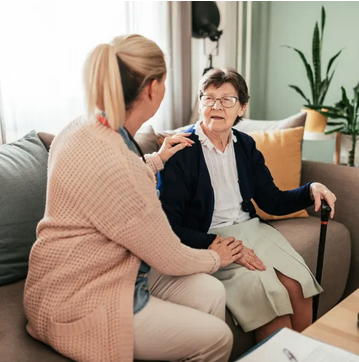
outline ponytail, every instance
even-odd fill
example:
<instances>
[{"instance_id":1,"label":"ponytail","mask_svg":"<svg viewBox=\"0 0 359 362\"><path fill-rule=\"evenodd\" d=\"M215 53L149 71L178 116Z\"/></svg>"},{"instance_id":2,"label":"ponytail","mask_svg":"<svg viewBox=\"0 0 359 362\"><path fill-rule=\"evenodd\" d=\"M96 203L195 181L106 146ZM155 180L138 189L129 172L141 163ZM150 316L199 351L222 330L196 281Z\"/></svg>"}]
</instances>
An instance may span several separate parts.
<instances>
[{"instance_id":1,"label":"ponytail","mask_svg":"<svg viewBox=\"0 0 359 362\"><path fill-rule=\"evenodd\" d=\"M139 96L141 91L146 84L154 79L161 80L166 73L166 65L163 52L156 43L140 35L133 34L116 37L110 44L100 44L91 52L86 61L84 69L84 79L88 113L87 118L90 122L95 122L95 113L99 111L103 111L111 128L117 131L124 124L126 113L131 107Z\"/></svg>"},{"instance_id":2,"label":"ponytail","mask_svg":"<svg viewBox=\"0 0 359 362\"><path fill-rule=\"evenodd\" d=\"M120 73L117 60L116 52L114 46L109 44L100 44L89 55L85 64L84 71L84 79L87 104L87 119L93 120L95 113L99 110L105 112L109 124L112 129L117 130L122 126L125 119L125 113L126 109L125 105Z\"/></svg>"}]
</instances>

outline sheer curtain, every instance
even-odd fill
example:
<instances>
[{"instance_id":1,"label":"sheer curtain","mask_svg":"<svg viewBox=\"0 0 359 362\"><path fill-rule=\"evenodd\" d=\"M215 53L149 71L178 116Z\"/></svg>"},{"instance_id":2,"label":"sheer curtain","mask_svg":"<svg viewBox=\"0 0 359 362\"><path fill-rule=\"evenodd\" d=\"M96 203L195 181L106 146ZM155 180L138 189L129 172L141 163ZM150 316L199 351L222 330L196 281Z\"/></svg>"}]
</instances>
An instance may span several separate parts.
<instances>
[{"instance_id":1,"label":"sheer curtain","mask_svg":"<svg viewBox=\"0 0 359 362\"><path fill-rule=\"evenodd\" d=\"M31 129L57 134L68 122L84 112L82 69L87 54L93 47L102 42L109 42L114 36L127 33L139 33L155 41L162 49L166 55L169 71L172 67L171 20L170 2L153 1L149 2L100 1L72 2L56 1L51 2L41 1L6 1L0 3L0 45L1 49L0 64L0 111L2 126L3 141L10 142L23 136ZM167 92L160 109L150 122L156 128L161 129L171 126L173 111L173 93ZM166 87L172 88L172 73L169 72Z\"/></svg>"}]
</instances>

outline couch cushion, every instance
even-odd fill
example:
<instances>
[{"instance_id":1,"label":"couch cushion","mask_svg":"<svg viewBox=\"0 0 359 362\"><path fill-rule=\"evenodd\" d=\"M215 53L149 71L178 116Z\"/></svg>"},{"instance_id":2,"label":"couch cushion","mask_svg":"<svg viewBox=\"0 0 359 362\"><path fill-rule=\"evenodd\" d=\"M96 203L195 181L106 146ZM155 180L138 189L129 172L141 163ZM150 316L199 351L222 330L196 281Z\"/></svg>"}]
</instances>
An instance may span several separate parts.
<instances>
[{"instance_id":1,"label":"couch cushion","mask_svg":"<svg viewBox=\"0 0 359 362\"><path fill-rule=\"evenodd\" d=\"M0 287L0 311L1 315L0 332L0 358L1 362L37 362L41 361L52 362L69 362L70 360L62 356L46 345L34 339L25 330L26 322L22 304L23 296L24 280L21 281Z\"/></svg>"},{"instance_id":2,"label":"couch cushion","mask_svg":"<svg viewBox=\"0 0 359 362\"><path fill-rule=\"evenodd\" d=\"M300 186L301 166L301 152L304 128L302 126L297 128L278 130L274 130L263 132L252 132L248 133L256 142L257 149L261 151L265 159L265 162L273 177L275 183L282 191L294 189ZM274 220L298 217L309 217L305 209L288 215L280 216L270 215L263 211L253 202L256 208L257 214L262 218L268 220Z\"/></svg>"},{"instance_id":3,"label":"couch cushion","mask_svg":"<svg viewBox=\"0 0 359 362\"><path fill-rule=\"evenodd\" d=\"M24 278L27 273L29 253L32 245L36 239L36 228L39 221L43 216L45 205L48 152L34 130L19 140L0 147L0 165L1 169L0 180L0 285L15 281Z\"/></svg>"},{"instance_id":4,"label":"couch cushion","mask_svg":"<svg viewBox=\"0 0 359 362\"><path fill-rule=\"evenodd\" d=\"M307 114L304 112L302 112L289 117L282 120L275 120L271 121L267 120L260 120L244 119L237 124L234 128L238 130L246 133L251 132L265 131L286 129L300 127L304 127L306 119Z\"/></svg>"},{"instance_id":5,"label":"couch cushion","mask_svg":"<svg viewBox=\"0 0 359 362\"><path fill-rule=\"evenodd\" d=\"M142 125L140 129L136 132L135 139L144 154L150 154L154 152L158 151L158 146L157 137L152 126L148 124L144 123L146 124Z\"/></svg>"},{"instance_id":6,"label":"couch cushion","mask_svg":"<svg viewBox=\"0 0 359 362\"><path fill-rule=\"evenodd\" d=\"M327 230L322 279L322 286L324 290L320 297L319 308L319 316L331 309L342 297L347 280L349 272L351 252L351 240L349 230L342 224L333 220L329 220ZM304 259L311 271L315 274L316 270L320 229L320 217L309 216L307 219L297 219L273 221L270 222L276 229L284 235L294 248Z\"/></svg>"}]
</instances>

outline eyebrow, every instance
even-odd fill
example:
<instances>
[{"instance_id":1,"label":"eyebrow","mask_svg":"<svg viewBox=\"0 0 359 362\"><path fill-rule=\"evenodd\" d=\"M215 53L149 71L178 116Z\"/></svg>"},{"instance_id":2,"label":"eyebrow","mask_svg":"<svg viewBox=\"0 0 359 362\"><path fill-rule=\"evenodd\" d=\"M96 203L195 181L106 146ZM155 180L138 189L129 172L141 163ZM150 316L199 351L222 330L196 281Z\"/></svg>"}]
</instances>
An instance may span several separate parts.
<instances>
[{"instance_id":1,"label":"eyebrow","mask_svg":"<svg viewBox=\"0 0 359 362\"><path fill-rule=\"evenodd\" d=\"M230 94L225 93L227 94L225 94L221 97L231 96L232 97L236 97L236 98L238 97ZM203 95L208 96L216 96L212 93L206 93L208 94L204 93L203 94Z\"/></svg>"}]
</instances>

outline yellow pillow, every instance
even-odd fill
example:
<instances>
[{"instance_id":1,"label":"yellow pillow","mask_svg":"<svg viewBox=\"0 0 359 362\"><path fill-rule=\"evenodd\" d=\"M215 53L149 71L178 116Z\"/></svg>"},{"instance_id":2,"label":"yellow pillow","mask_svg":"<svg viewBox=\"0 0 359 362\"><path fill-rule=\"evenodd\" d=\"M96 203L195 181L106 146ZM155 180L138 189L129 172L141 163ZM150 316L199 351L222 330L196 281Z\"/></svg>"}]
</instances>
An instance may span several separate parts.
<instances>
[{"instance_id":1,"label":"yellow pillow","mask_svg":"<svg viewBox=\"0 0 359 362\"><path fill-rule=\"evenodd\" d=\"M265 164L269 169L278 188L284 191L296 188L300 186L301 168L301 151L304 128L299 127L289 129L277 130L262 132L250 132L248 133L256 142L257 149L261 151L265 159ZM293 218L308 217L307 211L303 210L290 214L282 216L276 216L270 215L261 210L252 199L258 216L266 220L275 220Z\"/></svg>"}]
</instances>

